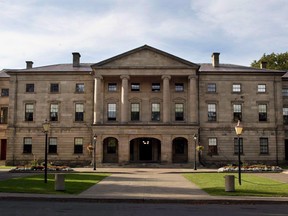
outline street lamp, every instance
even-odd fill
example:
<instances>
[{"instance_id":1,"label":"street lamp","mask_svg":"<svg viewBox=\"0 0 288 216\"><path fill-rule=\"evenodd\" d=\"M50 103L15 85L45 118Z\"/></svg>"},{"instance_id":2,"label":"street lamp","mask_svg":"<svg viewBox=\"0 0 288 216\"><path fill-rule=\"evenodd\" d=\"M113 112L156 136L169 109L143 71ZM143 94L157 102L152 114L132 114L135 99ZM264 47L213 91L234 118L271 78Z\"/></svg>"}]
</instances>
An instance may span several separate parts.
<instances>
[{"instance_id":1,"label":"street lamp","mask_svg":"<svg viewBox=\"0 0 288 216\"><path fill-rule=\"evenodd\" d=\"M96 170L96 145L97 137L96 133L93 137L93 170Z\"/></svg>"},{"instance_id":2,"label":"street lamp","mask_svg":"<svg viewBox=\"0 0 288 216\"><path fill-rule=\"evenodd\" d=\"M194 148L195 146L194 151L194 170L197 170L196 161L196 146L197 136L195 133L193 137L194 141L194 146L195 144Z\"/></svg>"},{"instance_id":3,"label":"street lamp","mask_svg":"<svg viewBox=\"0 0 288 216\"><path fill-rule=\"evenodd\" d=\"M44 177L44 182L47 183L47 162L48 164L47 159L47 154L48 138L48 133L50 129L50 124L47 120L47 118L43 124L42 123L43 129L44 134L45 132L45 155L44 174L45 172Z\"/></svg>"},{"instance_id":4,"label":"street lamp","mask_svg":"<svg viewBox=\"0 0 288 216\"><path fill-rule=\"evenodd\" d=\"M238 121L237 125L235 127L235 131L237 135L238 139L237 142L238 140L238 177L239 185L241 185L241 165L240 150L241 149L240 146L240 136L242 133L243 128L240 124L240 121Z\"/></svg>"}]
</instances>

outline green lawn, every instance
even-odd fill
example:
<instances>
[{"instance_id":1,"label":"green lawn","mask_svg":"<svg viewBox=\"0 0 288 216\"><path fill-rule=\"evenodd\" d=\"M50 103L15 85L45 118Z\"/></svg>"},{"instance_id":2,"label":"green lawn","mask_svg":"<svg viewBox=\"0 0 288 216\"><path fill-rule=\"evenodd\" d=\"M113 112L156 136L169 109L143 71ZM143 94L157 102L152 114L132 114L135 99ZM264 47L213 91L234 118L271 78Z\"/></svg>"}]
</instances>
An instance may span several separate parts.
<instances>
[{"instance_id":1,"label":"green lawn","mask_svg":"<svg viewBox=\"0 0 288 216\"><path fill-rule=\"evenodd\" d=\"M78 194L92 186L100 181L110 175L106 174L102 174L80 173L66 173L65 176L65 191L61 192L62 191L55 191L54 187L55 183L54 176L53 174L48 174L48 182L44 183L44 174L39 174L27 177L17 178L6 180L0 181L0 192L8 192L27 193L50 194Z\"/></svg>"},{"instance_id":2,"label":"green lawn","mask_svg":"<svg viewBox=\"0 0 288 216\"><path fill-rule=\"evenodd\" d=\"M232 175L234 174L222 173L192 173L190 174L183 174L186 178L197 185L203 190L207 192L208 194L218 196L249 196L272 197L288 197L288 183L284 184L280 182L261 177L251 174L242 174L242 183L241 187L238 183L238 175L234 173L235 177L235 192L225 192L225 175Z\"/></svg>"}]
</instances>

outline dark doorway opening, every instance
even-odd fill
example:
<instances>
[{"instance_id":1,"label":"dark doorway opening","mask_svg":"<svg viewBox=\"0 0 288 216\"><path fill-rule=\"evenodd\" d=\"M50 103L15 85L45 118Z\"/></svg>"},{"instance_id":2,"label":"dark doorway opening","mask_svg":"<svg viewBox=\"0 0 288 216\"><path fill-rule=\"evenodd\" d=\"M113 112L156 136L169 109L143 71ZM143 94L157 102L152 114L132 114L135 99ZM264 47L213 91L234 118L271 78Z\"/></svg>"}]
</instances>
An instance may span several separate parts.
<instances>
[{"instance_id":1,"label":"dark doorway opening","mask_svg":"<svg viewBox=\"0 0 288 216\"><path fill-rule=\"evenodd\" d=\"M152 160L152 144L148 143L149 144L140 143L139 150L139 159L142 160Z\"/></svg>"},{"instance_id":2,"label":"dark doorway opening","mask_svg":"<svg viewBox=\"0 0 288 216\"><path fill-rule=\"evenodd\" d=\"M0 160L6 160L6 156L7 146L7 139L1 139L0 141L1 147L1 151Z\"/></svg>"},{"instance_id":3,"label":"dark doorway opening","mask_svg":"<svg viewBox=\"0 0 288 216\"><path fill-rule=\"evenodd\" d=\"M288 139L285 139L285 160L288 161Z\"/></svg>"}]
</instances>

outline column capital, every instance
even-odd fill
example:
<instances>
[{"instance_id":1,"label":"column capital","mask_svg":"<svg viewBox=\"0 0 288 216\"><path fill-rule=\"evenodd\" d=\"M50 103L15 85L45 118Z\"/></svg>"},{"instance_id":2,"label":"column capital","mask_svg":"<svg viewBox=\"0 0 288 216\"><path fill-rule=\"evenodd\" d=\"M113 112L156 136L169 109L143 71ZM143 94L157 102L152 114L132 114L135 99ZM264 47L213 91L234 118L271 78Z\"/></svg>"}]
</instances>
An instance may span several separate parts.
<instances>
[{"instance_id":1,"label":"column capital","mask_svg":"<svg viewBox=\"0 0 288 216\"><path fill-rule=\"evenodd\" d=\"M188 77L189 81L191 79L197 79L198 78L197 75L189 75Z\"/></svg>"},{"instance_id":2,"label":"column capital","mask_svg":"<svg viewBox=\"0 0 288 216\"><path fill-rule=\"evenodd\" d=\"M130 76L125 74L120 76L121 79L125 79L129 80L130 78Z\"/></svg>"},{"instance_id":3,"label":"column capital","mask_svg":"<svg viewBox=\"0 0 288 216\"><path fill-rule=\"evenodd\" d=\"M171 77L170 75L162 75L161 79L165 80L163 79L169 79L170 81Z\"/></svg>"},{"instance_id":4,"label":"column capital","mask_svg":"<svg viewBox=\"0 0 288 216\"><path fill-rule=\"evenodd\" d=\"M103 78L103 76L98 74L96 74L95 73L94 78L102 80Z\"/></svg>"}]
</instances>

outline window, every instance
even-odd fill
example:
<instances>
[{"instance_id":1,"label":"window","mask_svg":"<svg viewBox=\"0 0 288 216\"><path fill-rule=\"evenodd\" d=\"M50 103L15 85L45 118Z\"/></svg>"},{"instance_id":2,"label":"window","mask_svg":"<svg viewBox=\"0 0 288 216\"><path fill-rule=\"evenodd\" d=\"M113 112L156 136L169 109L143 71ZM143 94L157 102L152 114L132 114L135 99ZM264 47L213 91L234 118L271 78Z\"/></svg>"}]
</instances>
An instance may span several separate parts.
<instances>
[{"instance_id":1,"label":"window","mask_svg":"<svg viewBox=\"0 0 288 216\"><path fill-rule=\"evenodd\" d=\"M282 91L282 96L288 96L288 88L283 88Z\"/></svg>"},{"instance_id":2,"label":"window","mask_svg":"<svg viewBox=\"0 0 288 216\"><path fill-rule=\"evenodd\" d=\"M184 90L184 84L182 83L175 83L175 91L178 92L183 92Z\"/></svg>"},{"instance_id":3,"label":"window","mask_svg":"<svg viewBox=\"0 0 288 216\"><path fill-rule=\"evenodd\" d=\"M234 104L233 107L233 121L238 121L238 120L242 121L242 105L238 104Z\"/></svg>"},{"instance_id":4,"label":"window","mask_svg":"<svg viewBox=\"0 0 288 216\"><path fill-rule=\"evenodd\" d=\"M208 121L213 122L217 120L216 108L216 104L208 104Z\"/></svg>"},{"instance_id":5,"label":"window","mask_svg":"<svg viewBox=\"0 0 288 216\"><path fill-rule=\"evenodd\" d=\"M8 107L1 107L0 110L0 124L7 124L8 122Z\"/></svg>"},{"instance_id":6,"label":"window","mask_svg":"<svg viewBox=\"0 0 288 216\"><path fill-rule=\"evenodd\" d=\"M216 84L214 83L208 83L207 88L207 92L211 93L215 93L216 91Z\"/></svg>"},{"instance_id":7,"label":"window","mask_svg":"<svg viewBox=\"0 0 288 216\"><path fill-rule=\"evenodd\" d=\"M284 124L288 124L288 108L286 107L287 108L283 108L283 120Z\"/></svg>"},{"instance_id":8,"label":"window","mask_svg":"<svg viewBox=\"0 0 288 216\"><path fill-rule=\"evenodd\" d=\"M115 121L116 119L116 104L112 103L114 104L108 104L108 121Z\"/></svg>"},{"instance_id":9,"label":"window","mask_svg":"<svg viewBox=\"0 0 288 216\"><path fill-rule=\"evenodd\" d=\"M140 84L138 83L132 83L131 86L131 91L140 91Z\"/></svg>"},{"instance_id":10,"label":"window","mask_svg":"<svg viewBox=\"0 0 288 216\"><path fill-rule=\"evenodd\" d=\"M76 93L84 93L84 83L76 83L76 88L75 89Z\"/></svg>"},{"instance_id":11,"label":"window","mask_svg":"<svg viewBox=\"0 0 288 216\"><path fill-rule=\"evenodd\" d=\"M33 121L34 108L34 104L25 104L25 121Z\"/></svg>"},{"instance_id":12,"label":"window","mask_svg":"<svg viewBox=\"0 0 288 216\"><path fill-rule=\"evenodd\" d=\"M51 83L50 86L50 92L53 93L58 93L59 91L59 84L57 83Z\"/></svg>"},{"instance_id":13,"label":"window","mask_svg":"<svg viewBox=\"0 0 288 216\"><path fill-rule=\"evenodd\" d=\"M235 93L240 93L241 91L241 84L233 84L232 88L232 92Z\"/></svg>"},{"instance_id":14,"label":"window","mask_svg":"<svg viewBox=\"0 0 288 216\"><path fill-rule=\"evenodd\" d=\"M140 119L140 105L137 103L132 103L131 106L131 121L139 121Z\"/></svg>"},{"instance_id":15,"label":"window","mask_svg":"<svg viewBox=\"0 0 288 216\"><path fill-rule=\"evenodd\" d=\"M2 89L1 90L1 97L8 97L9 95L9 89L8 88L4 88Z\"/></svg>"},{"instance_id":16,"label":"window","mask_svg":"<svg viewBox=\"0 0 288 216\"><path fill-rule=\"evenodd\" d=\"M76 104L75 107L75 121L84 121L84 105L79 103L80 104Z\"/></svg>"},{"instance_id":17,"label":"window","mask_svg":"<svg viewBox=\"0 0 288 216\"><path fill-rule=\"evenodd\" d=\"M58 108L58 104L51 104L50 107L50 121L58 121L58 110L59 112Z\"/></svg>"},{"instance_id":18,"label":"window","mask_svg":"<svg viewBox=\"0 0 288 216\"><path fill-rule=\"evenodd\" d=\"M238 138L234 138L234 154L238 154ZM239 138L240 146L240 154L243 154L243 138Z\"/></svg>"},{"instance_id":19,"label":"window","mask_svg":"<svg viewBox=\"0 0 288 216\"><path fill-rule=\"evenodd\" d=\"M30 137L25 137L23 140L23 153L32 153L32 138Z\"/></svg>"},{"instance_id":20,"label":"window","mask_svg":"<svg viewBox=\"0 0 288 216\"><path fill-rule=\"evenodd\" d=\"M216 155L218 154L217 145L217 139L215 138L209 138L208 141L208 150L210 155Z\"/></svg>"},{"instance_id":21,"label":"window","mask_svg":"<svg viewBox=\"0 0 288 216\"><path fill-rule=\"evenodd\" d=\"M152 103L152 115L151 117L152 121L160 121L160 104L158 103Z\"/></svg>"},{"instance_id":22,"label":"window","mask_svg":"<svg viewBox=\"0 0 288 216\"><path fill-rule=\"evenodd\" d=\"M183 121L184 119L184 105L181 103L176 103L175 106L175 120L178 121Z\"/></svg>"},{"instance_id":23,"label":"window","mask_svg":"<svg viewBox=\"0 0 288 216\"><path fill-rule=\"evenodd\" d=\"M56 153L57 153L57 138L49 138L49 140L48 153L53 153L51 154Z\"/></svg>"},{"instance_id":24,"label":"window","mask_svg":"<svg viewBox=\"0 0 288 216\"><path fill-rule=\"evenodd\" d=\"M116 92L117 90L117 84L115 83L108 83L108 91L111 92Z\"/></svg>"},{"instance_id":25,"label":"window","mask_svg":"<svg viewBox=\"0 0 288 216\"><path fill-rule=\"evenodd\" d=\"M34 84L26 84L26 91L27 93L31 93L34 92Z\"/></svg>"},{"instance_id":26,"label":"window","mask_svg":"<svg viewBox=\"0 0 288 216\"><path fill-rule=\"evenodd\" d=\"M263 104L259 104L261 105L258 105L259 115L259 121L267 121L267 105Z\"/></svg>"},{"instance_id":27,"label":"window","mask_svg":"<svg viewBox=\"0 0 288 216\"><path fill-rule=\"evenodd\" d=\"M260 154L268 154L269 152L268 142L268 138L260 138Z\"/></svg>"},{"instance_id":28,"label":"window","mask_svg":"<svg viewBox=\"0 0 288 216\"><path fill-rule=\"evenodd\" d=\"M258 90L257 88L258 93L265 93L266 91L266 85L264 84L258 84Z\"/></svg>"},{"instance_id":29,"label":"window","mask_svg":"<svg viewBox=\"0 0 288 216\"><path fill-rule=\"evenodd\" d=\"M75 138L74 141L74 153L77 154L82 154L83 152L83 138Z\"/></svg>"},{"instance_id":30,"label":"window","mask_svg":"<svg viewBox=\"0 0 288 216\"><path fill-rule=\"evenodd\" d=\"M160 83L152 83L152 91L155 92L159 92L160 90Z\"/></svg>"},{"instance_id":31,"label":"window","mask_svg":"<svg viewBox=\"0 0 288 216\"><path fill-rule=\"evenodd\" d=\"M108 140L107 149L107 153L110 154L116 154L117 148L117 139L113 138L109 138Z\"/></svg>"}]
</instances>

